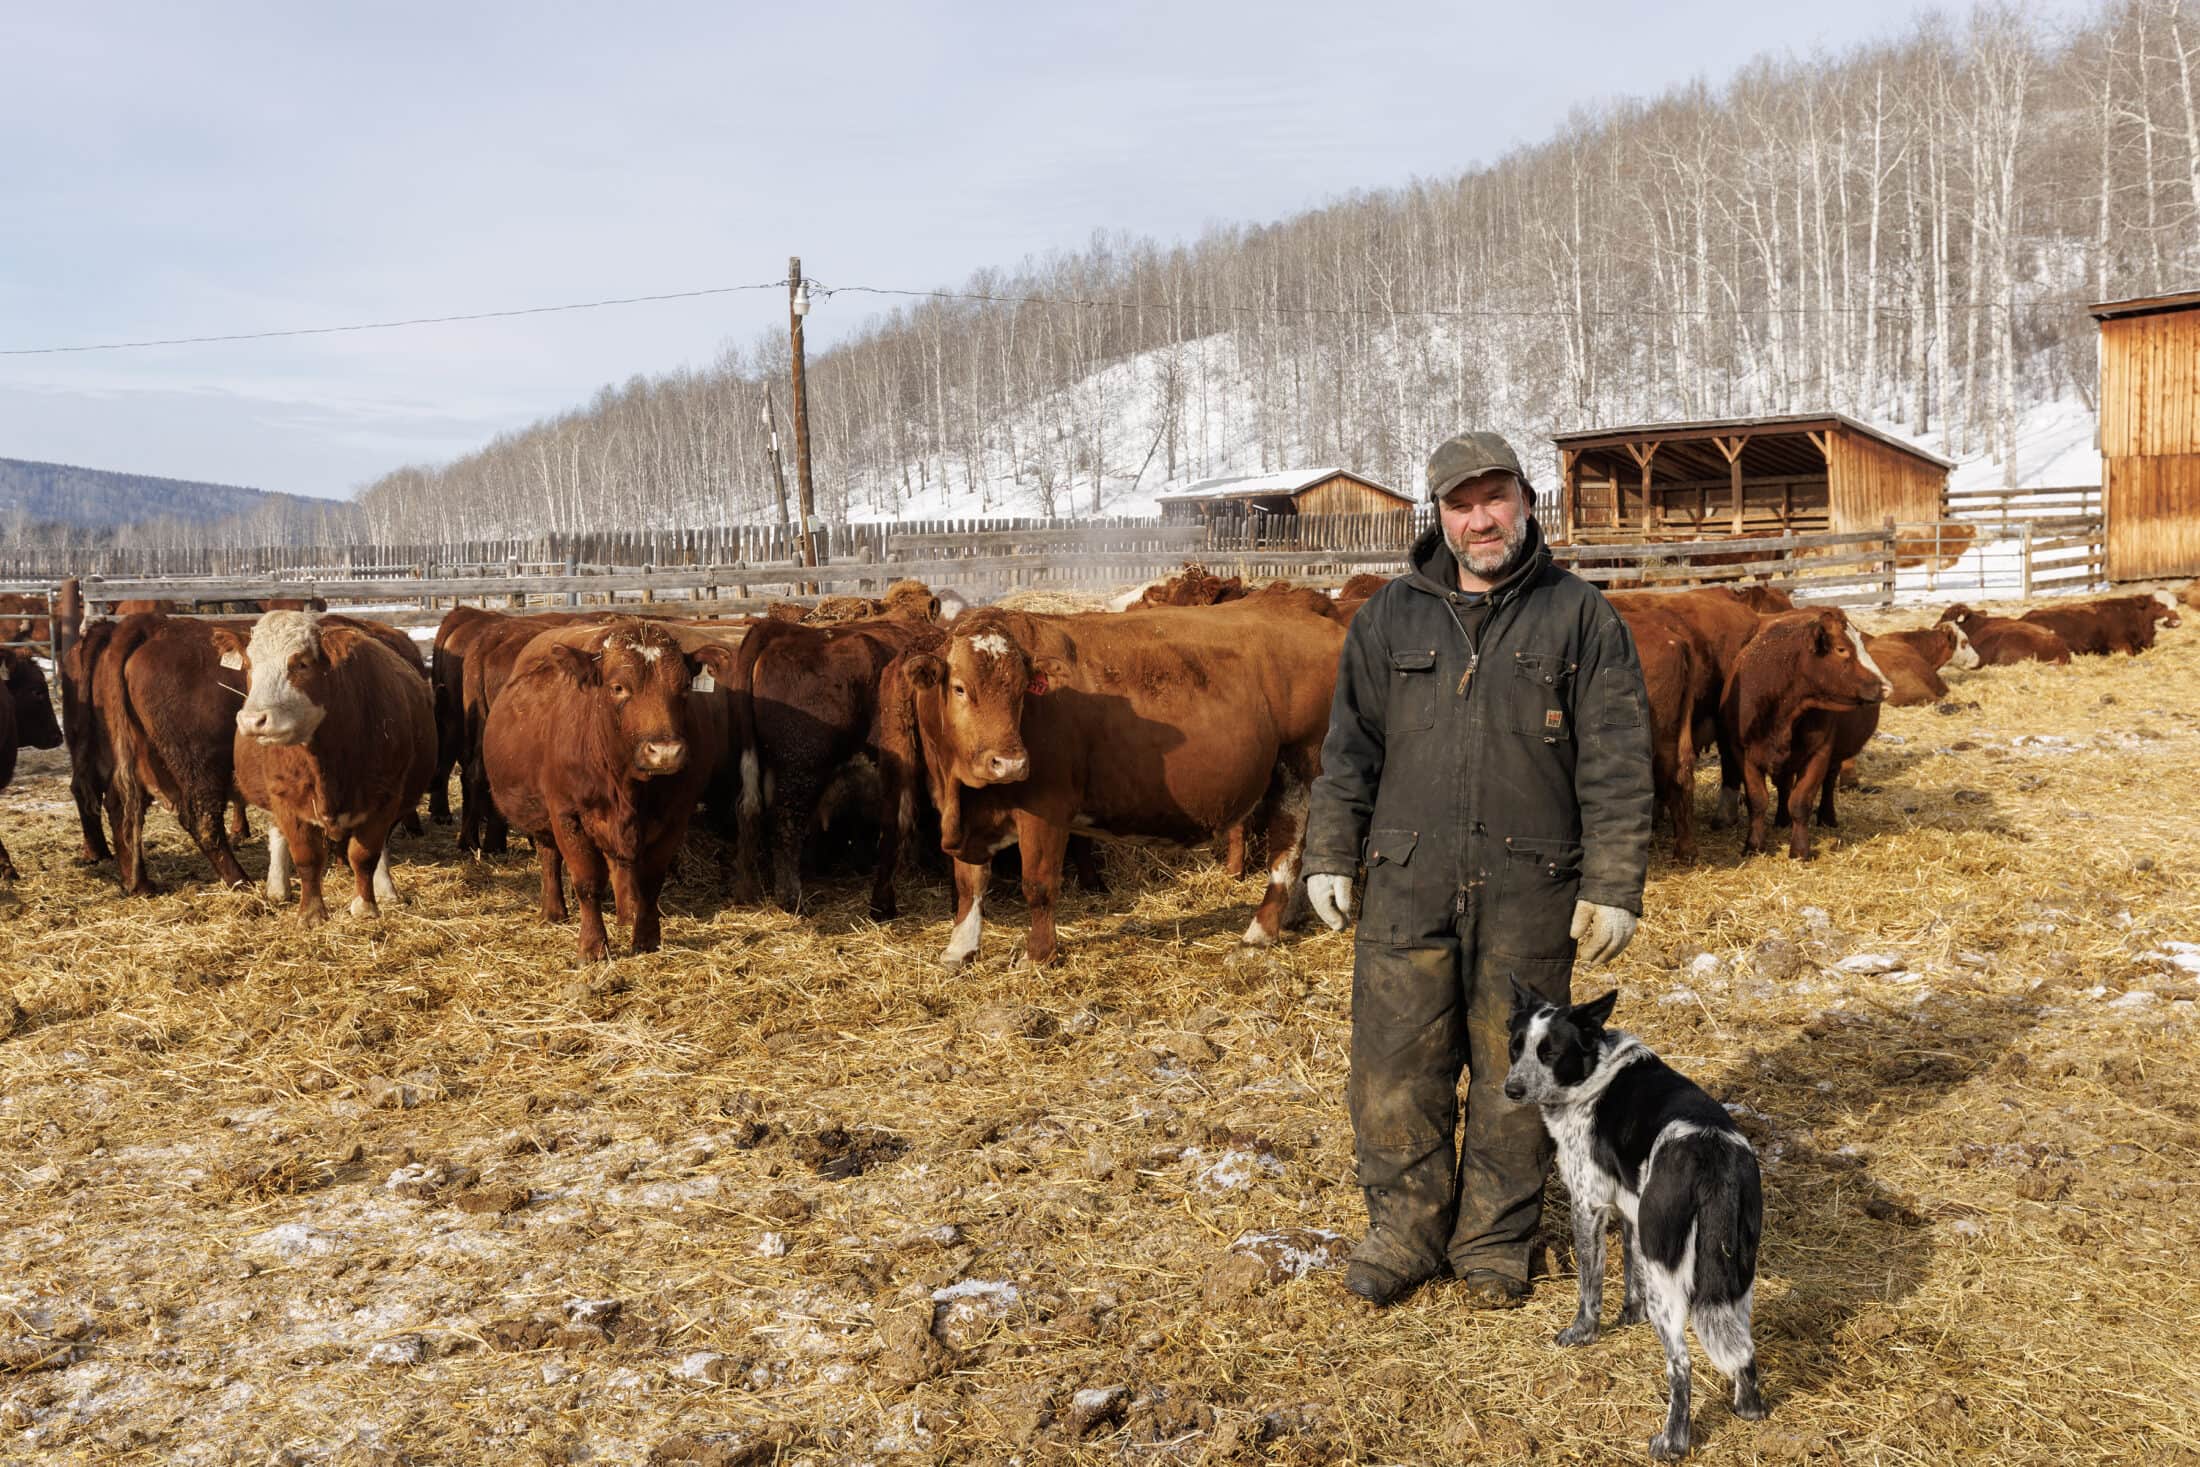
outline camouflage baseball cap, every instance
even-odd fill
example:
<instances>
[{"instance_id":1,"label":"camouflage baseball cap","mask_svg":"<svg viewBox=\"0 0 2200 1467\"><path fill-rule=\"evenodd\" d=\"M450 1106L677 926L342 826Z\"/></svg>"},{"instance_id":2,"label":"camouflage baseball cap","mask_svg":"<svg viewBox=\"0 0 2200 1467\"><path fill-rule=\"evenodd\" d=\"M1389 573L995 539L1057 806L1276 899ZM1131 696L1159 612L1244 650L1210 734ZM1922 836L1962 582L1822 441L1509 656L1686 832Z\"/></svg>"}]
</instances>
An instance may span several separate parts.
<instances>
[{"instance_id":1,"label":"camouflage baseball cap","mask_svg":"<svg viewBox=\"0 0 2200 1467\"><path fill-rule=\"evenodd\" d=\"M1428 460L1426 471L1427 492L1431 500L1438 499L1461 483L1483 474L1500 470L1511 473L1527 488L1528 480L1515 453L1501 434L1487 431L1459 433L1438 446Z\"/></svg>"}]
</instances>

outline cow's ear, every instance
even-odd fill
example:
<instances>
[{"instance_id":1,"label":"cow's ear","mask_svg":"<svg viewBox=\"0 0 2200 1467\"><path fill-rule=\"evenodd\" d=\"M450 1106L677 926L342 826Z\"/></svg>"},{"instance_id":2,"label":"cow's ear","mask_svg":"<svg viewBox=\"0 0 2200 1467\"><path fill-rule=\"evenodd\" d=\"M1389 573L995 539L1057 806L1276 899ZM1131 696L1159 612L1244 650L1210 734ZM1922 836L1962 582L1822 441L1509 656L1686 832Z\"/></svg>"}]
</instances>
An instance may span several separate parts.
<instances>
[{"instance_id":1,"label":"cow's ear","mask_svg":"<svg viewBox=\"0 0 2200 1467\"><path fill-rule=\"evenodd\" d=\"M947 669L944 661L937 656L929 653L911 653L902 658L904 675L912 687L925 690L936 689L945 678Z\"/></svg>"},{"instance_id":2,"label":"cow's ear","mask_svg":"<svg viewBox=\"0 0 2200 1467\"><path fill-rule=\"evenodd\" d=\"M1061 659L1049 656L1031 659L1030 676L1026 689L1027 695L1038 696L1047 694L1066 682L1070 671L1069 665Z\"/></svg>"},{"instance_id":3,"label":"cow's ear","mask_svg":"<svg viewBox=\"0 0 2200 1467\"><path fill-rule=\"evenodd\" d=\"M717 645L705 645L696 648L689 656L691 675L691 692L713 692L730 679L733 672L737 653L732 649Z\"/></svg>"},{"instance_id":4,"label":"cow's ear","mask_svg":"<svg viewBox=\"0 0 2200 1467\"><path fill-rule=\"evenodd\" d=\"M323 656L330 663L350 655L355 648L370 638L370 634L356 627L324 626L319 629L317 640Z\"/></svg>"},{"instance_id":5,"label":"cow's ear","mask_svg":"<svg viewBox=\"0 0 2200 1467\"><path fill-rule=\"evenodd\" d=\"M1602 996L1572 1009L1570 1017L1577 1026L1589 1029L1602 1029L1613 1012L1618 995L1615 988Z\"/></svg>"},{"instance_id":6,"label":"cow's ear","mask_svg":"<svg viewBox=\"0 0 2200 1467\"><path fill-rule=\"evenodd\" d=\"M596 659L580 649L565 643L552 643L549 661L565 676L582 687L592 687L598 682L599 666Z\"/></svg>"},{"instance_id":7,"label":"cow's ear","mask_svg":"<svg viewBox=\"0 0 2200 1467\"><path fill-rule=\"evenodd\" d=\"M208 630L222 667L243 671L247 667L246 644L227 628L213 627Z\"/></svg>"}]
</instances>

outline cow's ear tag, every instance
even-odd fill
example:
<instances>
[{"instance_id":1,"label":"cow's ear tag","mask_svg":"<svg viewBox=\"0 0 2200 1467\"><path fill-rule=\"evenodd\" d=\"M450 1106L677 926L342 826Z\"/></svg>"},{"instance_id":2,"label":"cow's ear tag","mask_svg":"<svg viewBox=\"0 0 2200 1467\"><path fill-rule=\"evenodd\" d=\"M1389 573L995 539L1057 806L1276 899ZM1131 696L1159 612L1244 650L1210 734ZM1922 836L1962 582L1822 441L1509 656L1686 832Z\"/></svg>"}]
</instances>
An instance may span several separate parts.
<instances>
[{"instance_id":1,"label":"cow's ear tag","mask_svg":"<svg viewBox=\"0 0 2200 1467\"><path fill-rule=\"evenodd\" d=\"M222 667L234 670L242 670L245 666L243 655L235 651L226 651L221 656L220 663Z\"/></svg>"},{"instance_id":2,"label":"cow's ear tag","mask_svg":"<svg viewBox=\"0 0 2200 1467\"><path fill-rule=\"evenodd\" d=\"M698 670L691 684L691 692L706 693L714 692L717 686L711 670L707 665Z\"/></svg>"},{"instance_id":3,"label":"cow's ear tag","mask_svg":"<svg viewBox=\"0 0 2200 1467\"><path fill-rule=\"evenodd\" d=\"M1044 696L1050 691L1050 684L1044 675L1034 674L1027 684L1026 693L1031 696Z\"/></svg>"}]
</instances>

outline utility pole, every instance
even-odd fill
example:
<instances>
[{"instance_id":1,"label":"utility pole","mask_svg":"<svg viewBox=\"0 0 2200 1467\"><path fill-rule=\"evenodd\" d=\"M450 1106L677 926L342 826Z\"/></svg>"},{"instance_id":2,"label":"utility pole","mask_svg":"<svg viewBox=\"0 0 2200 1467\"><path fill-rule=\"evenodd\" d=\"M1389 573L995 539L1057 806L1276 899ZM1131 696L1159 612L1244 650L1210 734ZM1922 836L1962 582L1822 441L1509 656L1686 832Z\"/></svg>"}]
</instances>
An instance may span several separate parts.
<instances>
[{"instance_id":1,"label":"utility pole","mask_svg":"<svg viewBox=\"0 0 2200 1467\"><path fill-rule=\"evenodd\" d=\"M775 489L779 525L784 529L789 523L787 494L771 392L767 383L763 392L762 421L767 430L768 456Z\"/></svg>"},{"instance_id":2,"label":"utility pole","mask_svg":"<svg viewBox=\"0 0 2200 1467\"><path fill-rule=\"evenodd\" d=\"M794 446L797 460L798 486L799 534L803 565L814 568L818 562L812 526L814 502L804 374L804 319L810 307L809 296L803 281L800 257L790 257L789 274Z\"/></svg>"}]
</instances>

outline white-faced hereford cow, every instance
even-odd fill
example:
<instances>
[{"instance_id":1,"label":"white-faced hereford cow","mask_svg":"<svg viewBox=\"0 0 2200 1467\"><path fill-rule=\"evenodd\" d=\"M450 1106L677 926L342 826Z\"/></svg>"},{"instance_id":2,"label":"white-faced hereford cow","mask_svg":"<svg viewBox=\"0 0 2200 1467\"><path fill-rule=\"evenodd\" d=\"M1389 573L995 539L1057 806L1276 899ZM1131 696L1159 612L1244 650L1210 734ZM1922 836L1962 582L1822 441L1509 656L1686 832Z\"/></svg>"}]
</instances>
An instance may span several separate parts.
<instances>
[{"instance_id":1,"label":"white-faced hereford cow","mask_svg":"<svg viewBox=\"0 0 2200 1467\"><path fill-rule=\"evenodd\" d=\"M564 921L563 867L569 866L582 915L578 951L585 962L609 956L600 893L608 879L620 920L631 922L634 952L654 952L660 945L659 896L694 809L728 745L724 694L692 690L700 673L711 674L704 688L731 676L736 646L702 639L686 652L673 627L624 618L604 626L544 630L526 645L488 715L481 750L492 797L510 825L534 838L541 866L541 910L544 921Z\"/></svg>"},{"instance_id":2,"label":"white-faced hereford cow","mask_svg":"<svg viewBox=\"0 0 2200 1467\"><path fill-rule=\"evenodd\" d=\"M301 883L299 915L308 926L326 920L321 877L331 854L350 865L355 879L352 915L376 916L378 901L400 900L389 875L388 838L391 827L416 806L431 777L436 750L432 694L419 670L365 626L307 611L276 611L262 616L246 640L227 628L212 629L223 665L244 671L247 693L235 716L233 755L237 787L272 816L268 889L278 901L287 893L289 867L294 860Z\"/></svg>"},{"instance_id":3,"label":"white-faced hereford cow","mask_svg":"<svg viewBox=\"0 0 2200 1467\"><path fill-rule=\"evenodd\" d=\"M955 859L956 923L942 961L965 962L978 952L988 857L1011 843L1019 844L1030 924L1026 956L1045 963L1057 950L1053 911L1065 849L1072 833L1197 844L1249 819L1264 829L1273 858L1268 890L1244 938L1251 945L1274 943L1297 890L1307 790L1317 773L1344 627L1270 598L1255 597L1215 607L1053 616L984 609L960 617L942 654L912 653L902 666L927 779L941 818L943 848Z\"/></svg>"}]
</instances>

